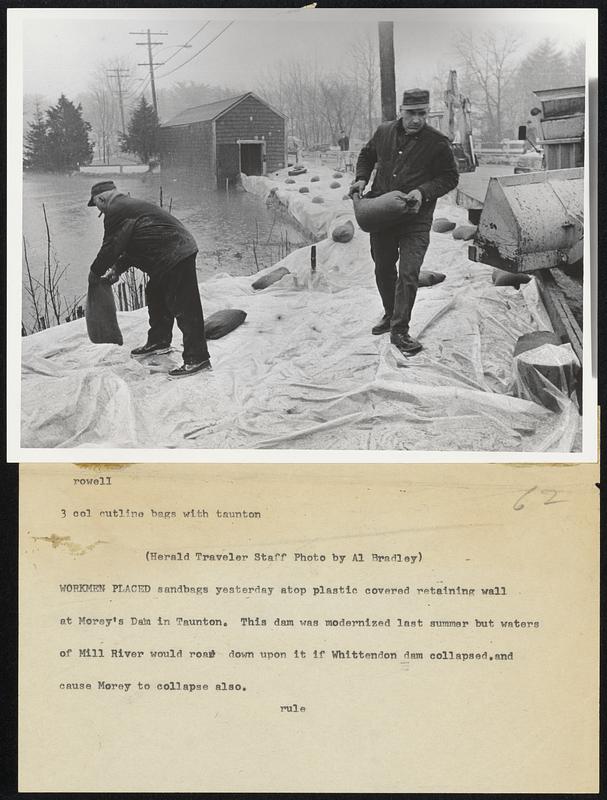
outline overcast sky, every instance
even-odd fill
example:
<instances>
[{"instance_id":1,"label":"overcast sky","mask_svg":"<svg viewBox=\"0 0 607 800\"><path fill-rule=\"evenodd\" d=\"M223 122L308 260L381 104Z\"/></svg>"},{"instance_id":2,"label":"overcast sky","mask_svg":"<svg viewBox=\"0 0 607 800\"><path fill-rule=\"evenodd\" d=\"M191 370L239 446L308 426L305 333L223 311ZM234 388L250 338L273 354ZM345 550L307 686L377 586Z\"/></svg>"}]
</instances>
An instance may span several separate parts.
<instances>
[{"instance_id":1,"label":"overcast sky","mask_svg":"<svg viewBox=\"0 0 607 800\"><path fill-rule=\"evenodd\" d=\"M132 66L132 77L146 78L150 70L136 63L147 61L147 48L135 44L146 37L129 35L129 31L167 32L166 36L152 36L164 45L154 46L154 59L167 65L157 67L157 89L168 88L176 81L194 81L246 90L254 88L262 75L284 61L305 59L316 60L322 68L340 69L351 41L364 33L377 37L377 19L393 19L397 91L430 78L438 61L447 68L456 66L451 43L456 30L514 29L522 38L521 55L546 37L553 39L558 47L566 51L585 36L592 22L592 9L361 9L355 10L283 9L153 9L95 9L9 10L9 35L19 39L19 28L22 24L23 93L41 95L54 102L63 91L70 99L92 87L94 70L102 63L121 58ZM191 39L190 49L176 48ZM218 34L218 38L199 53Z\"/></svg>"}]
</instances>

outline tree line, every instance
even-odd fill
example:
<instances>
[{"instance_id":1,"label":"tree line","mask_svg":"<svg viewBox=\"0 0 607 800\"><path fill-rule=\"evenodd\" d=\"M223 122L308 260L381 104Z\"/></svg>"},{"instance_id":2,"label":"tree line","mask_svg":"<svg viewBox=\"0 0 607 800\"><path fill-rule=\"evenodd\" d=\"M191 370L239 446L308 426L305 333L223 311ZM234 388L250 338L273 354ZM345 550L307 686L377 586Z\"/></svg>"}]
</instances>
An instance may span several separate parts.
<instances>
[{"instance_id":1,"label":"tree line","mask_svg":"<svg viewBox=\"0 0 607 800\"><path fill-rule=\"evenodd\" d=\"M288 134L299 140L304 148L323 148L336 143L342 129L351 137L366 140L381 120L378 48L376 38L370 35L353 41L338 72L322 68L317 62L300 60L280 63L261 75L256 85L237 89L188 81L157 90L158 104L164 122L191 106L205 104L253 89L264 100L287 116ZM457 67L461 93L470 98L475 131L480 142L499 142L506 138L515 138L518 126L527 122L530 109L538 103L532 91L585 83L584 43L573 44L569 52L560 51L550 39L545 39L524 54L521 39L511 30L455 33L450 50L424 79L416 77L407 83L425 81L432 94L432 109L441 109L449 70ZM109 74L126 66L117 63L100 65L90 90L72 102L62 95L56 104L43 111L40 102L34 104L24 143L24 165L29 169L73 170L95 158L102 163L111 163L118 153L131 153L146 164L157 156L159 117L132 80L126 79L119 96ZM121 130L124 113L124 103L130 115L126 131Z\"/></svg>"},{"instance_id":2,"label":"tree line","mask_svg":"<svg viewBox=\"0 0 607 800\"><path fill-rule=\"evenodd\" d=\"M89 136L94 127L84 117L81 103L76 104L62 94L56 104L43 111L39 102L35 105L33 117L24 136L23 162L24 168L36 171L67 172L77 171L81 165L88 165L93 161L94 145ZM159 121L155 110L142 95L129 120L126 131L117 131L117 138L121 152L133 154L143 163L149 164L157 156Z\"/></svg>"},{"instance_id":3,"label":"tree line","mask_svg":"<svg viewBox=\"0 0 607 800\"><path fill-rule=\"evenodd\" d=\"M460 68L460 85L463 91L471 100L482 141L499 143L505 138L516 138L518 126L526 123L531 109L539 104L533 92L538 90L585 85L585 42L574 43L568 52L563 52L549 39L544 39L521 58L521 39L513 31L505 30L498 32L490 29L479 36L466 32L459 33L454 40L454 47Z\"/></svg>"}]
</instances>

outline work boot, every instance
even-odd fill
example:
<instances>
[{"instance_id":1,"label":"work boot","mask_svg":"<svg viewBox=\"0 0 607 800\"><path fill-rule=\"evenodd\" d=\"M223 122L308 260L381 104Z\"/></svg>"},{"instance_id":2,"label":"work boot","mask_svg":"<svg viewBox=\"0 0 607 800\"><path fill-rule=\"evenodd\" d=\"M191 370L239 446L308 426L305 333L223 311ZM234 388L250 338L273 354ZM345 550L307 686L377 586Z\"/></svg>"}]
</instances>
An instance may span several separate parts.
<instances>
[{"instance_id":1,"label":"work boot","mask_svg":"<svg viewBox=\"0 0 607 800\"><path fill-rule=\"evenodd\" d=\"M164 354L170 352L171 348L171 344L162 344L146 343L146 344L131 351L131 356L135 357Z\"/></svg>"},{"instance_id":2,"label":"work boot","mask_svg":"<svg viewBox=\"0 0 607 800\"><path fill-rule=\"evenodd\" d=\"M391 332L391 343L402 353L407 356L412 355L418 352L422 349L421 343L411 338L408 333Z\"/></svg>"},{"instance_id":3,"label":"work boot","mask_svg":"<svg viewBox=\"0 0 607 800\"><path fill-rule=\"evenodd\" d=\"M193 363L188 363L184 362L181 366L170 370L168 374L170 378L179 378L188 376L204 370L211 369L211 364L209 359L205 360L205 361Z\"/></svg>"},{"instance_id":4,"label":"work boot","mask_svg":"<svg viewBox=\"0 0 607 800\"><path fill-rule=\"evenodd\" d=\"M380 321L371 329L372 335L380 335L390 331L391 323L391 316L384 314Z\"/></svg>"}]
</instances>

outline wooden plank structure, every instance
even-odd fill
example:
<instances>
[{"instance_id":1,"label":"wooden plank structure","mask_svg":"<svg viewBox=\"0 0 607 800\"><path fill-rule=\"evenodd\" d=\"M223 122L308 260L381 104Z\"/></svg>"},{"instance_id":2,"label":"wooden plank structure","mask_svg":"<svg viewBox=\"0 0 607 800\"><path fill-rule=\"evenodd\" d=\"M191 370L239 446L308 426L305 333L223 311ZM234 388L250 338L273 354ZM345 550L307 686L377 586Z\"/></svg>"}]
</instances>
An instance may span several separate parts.
<instances>
[{"instance_id":1,"label":"wooden plank structure","mask_svg":"<svg viewBox=\"0 0 607 800\"><path fill-rule=\"evenodd\" d=\"M585 86L533 91L541 103L542 113L540 122L541 136L539 143L544 147L547 171L584 166L584 140Z\"/></svg>"},{"instance_id":2,"label":"wooden plank structure","mask_svg":"<svg viewBox=\"0 0 607 800\"><path fill-rule=\"evenodd\" d=\"M563 292L559 287L549 269L542 269L535 273L541 298L545 306L556 334L563 343L569 342L580 364L583 365L583 333L568 304Z\"/></svg>"},{"instance_id":3,"label":"wooden plank structure","mask_svg":"<svg viewBox=\"0 0 607 800\"><path fill-rule=\"evenodd\" d=\"M192 179L198 179L204 184L221 188L237 180L241 172L250 175L261 175L286 167L287 160L286 116L263 101L251 92L227 99L187 109L160 126L160 143L161 165L164 170L185 170Z\"/></svg>"}]
</instances>

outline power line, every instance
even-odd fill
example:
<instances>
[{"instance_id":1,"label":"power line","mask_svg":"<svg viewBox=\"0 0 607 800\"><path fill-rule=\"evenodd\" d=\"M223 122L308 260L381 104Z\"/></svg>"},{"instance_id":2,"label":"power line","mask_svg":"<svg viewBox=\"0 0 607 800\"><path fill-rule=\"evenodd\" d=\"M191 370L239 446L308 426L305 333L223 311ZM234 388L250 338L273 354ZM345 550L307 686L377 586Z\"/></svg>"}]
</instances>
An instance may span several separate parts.
<instances>
[{"instance_id":1,"label":"power line","mask_svg":"<svg viewBox=\"0 0 607 800\"><path fill-rule=\"evenodd\" d=\"M148 63L150 74L150 80L153 106L156 113L158 112L154 76L154 66L162 66L164 62L154 62L152 52L152 45L161 44L161 42L152 42L151 38L152 34L149 28L144 32L130 32L130 35L147 35L147 42L137 42L136 45L143 46L147 45L148 51ZM169 35L165 32L154 32L153 35ZM141 64L140 62L139 66L145 66L146 64Z\"/></svg>"},{"instance_id":2,"label":"power line","mask_svg":"<svg viewBox=\"0 0 607 800\"><path fill-rule=\"evenodd\" d=\"M144 79L142 79L144 82L142 87L134 93L131 99L131 106L138 100L143 97L150 84L150 77L148 76Z\"/></svg>"},{"instance_id":3,"label":"power line","mask_svg":"<svg viewBox=\"0 0 607 800\"><path fill-rule=\"evenodd\" d=\"M198 36L206 26L210 24L208 20L193 35L184 45L179 46L180 49L182 49L190 46L190 44L196 36ZM166 64L171 60L177 55L179 54L180 50L178 50L166 59L164 63Z\"/></svg>"},{"instance_id":4,"label":"power line","mask_svg":"<svg viewBox=\"0 0 607 800\"><path fill-rule=\"evenodd\" d=\"M122 129L123 134L126 130L124 112L123 94L124 92L122 87L121 78L129 76L129 69L117 68L111 70L107 70L106 74L110 78L117 78L120 111L121 115Z\"/></svg>"},{"instance_id":5,"label":"power line","mask_svg":"<svg viewBox=\"0 0 607 800\"><path fill-rule=\"evenodd\" d=\"M164 78L169 76L183 67L189 63L201 53L205 50L225 32L235 21L230 21L220 32L203 47L196 53L184 62L172 70L162 75L159 75L158 78Z\"/></svg>"}]
</instances>

